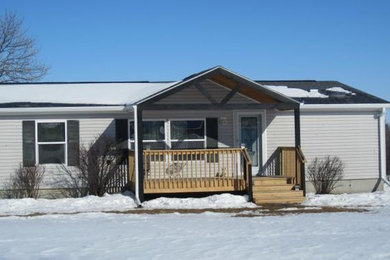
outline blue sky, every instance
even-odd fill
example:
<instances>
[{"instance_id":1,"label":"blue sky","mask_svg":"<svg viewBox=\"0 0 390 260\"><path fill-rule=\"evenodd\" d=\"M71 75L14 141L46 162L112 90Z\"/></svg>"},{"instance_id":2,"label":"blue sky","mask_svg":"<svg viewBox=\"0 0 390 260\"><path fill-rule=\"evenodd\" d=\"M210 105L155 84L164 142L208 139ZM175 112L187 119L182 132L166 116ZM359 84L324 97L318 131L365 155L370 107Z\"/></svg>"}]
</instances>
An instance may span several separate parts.
<instances>
[{"instance_id":1,"label":"blue sky","mask_svg":"<svg viewBox=\"0 0 390 260\"><path fill-rule=\"evenodd\" d=\"M191 74L216 65L221 65L253 79L300 79L337 80L390 100L390 20L390 1L312 1L202 1L93 1L89 0L77 1L35 1L1 0L0 9L14 11L23 18L30 35L36 38L41 60L50 66L50 71L43 81L100 81L123 80L178 80Z\"/></svg>"}]
</instances>

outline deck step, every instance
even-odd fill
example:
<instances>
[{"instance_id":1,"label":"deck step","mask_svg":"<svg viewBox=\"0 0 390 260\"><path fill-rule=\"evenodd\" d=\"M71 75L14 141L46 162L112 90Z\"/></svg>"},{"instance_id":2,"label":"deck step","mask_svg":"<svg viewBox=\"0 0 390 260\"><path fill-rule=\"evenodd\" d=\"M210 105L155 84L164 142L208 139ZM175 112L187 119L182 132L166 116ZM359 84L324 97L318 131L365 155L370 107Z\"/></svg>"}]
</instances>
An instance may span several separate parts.
<instances>
[{"instance_id":1,"label":"deck step","mask_svg":"<svg viewBox=\"0 0 390 260\"><path fill-rule=\"evenodd\" d=\"M303 197L303 191L301 190L296 190L298 191L291 190L293 191L286 191L268 192L264 193L260 192L254 192L253 195L254 197L269 198L276 198L295 197Z\"/></svg>"},{"instance_id":2,"label":"deck step","mask_svg":"<svg viewBox=\"0 0 390 260\"><path fill-rule=\"evenodd\" d=\"M283 184L279 185L279 184L277 185L254 185L252 191L253 189L253 193L261 192L265 193L266 192L277 192L290 191L292 190L294 186L290 184Z\"/></svg>"},{"instance_id":3,"label":"deck step","mask_svg":"<svg viewBox=\"0 0 390 260\"><path fill-rule=\"evenodd\" d=\"M265 185L277 185L288 184L289 182L289 178L285 177L255 177L252 182L254 186Z\"/></svg>"},{"instance_id":4,"label":"deck step","mask_svg":"<svg viewBox=\"0 0 390 260\"><path fill-rule=\"evenodd\" d=\"M254 202L258 205L267 204L298 204L302 203L305 199L305 197L301 197L297 198L292 198L274 199L262 199L254 198Z\"/></svg>"},{"instance_id":5,"label":"deck step","mask_svg":"<svg viewBox=\"0 0 390 260\"><path fill-rule=\"evenodd\" d=\"M253 194L253 199L256 204L275 203L287 204L290 203L300 203L304 201L305 199L304 195L302 190L294 191L296 190L290 190L288 191L270 191L264 192L254 191Z\"/></svg>"}]
</instances>

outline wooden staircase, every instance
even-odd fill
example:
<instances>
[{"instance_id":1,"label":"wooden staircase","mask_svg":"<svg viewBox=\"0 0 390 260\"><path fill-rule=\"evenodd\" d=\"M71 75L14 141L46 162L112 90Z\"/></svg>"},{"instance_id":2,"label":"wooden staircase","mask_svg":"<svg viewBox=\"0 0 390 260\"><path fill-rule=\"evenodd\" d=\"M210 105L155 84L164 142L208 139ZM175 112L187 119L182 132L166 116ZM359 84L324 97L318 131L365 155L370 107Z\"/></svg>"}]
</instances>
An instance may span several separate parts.
<instances>
[{"instance_id":1,"label":"wooden staircase","mask_svg":"<svg viewBox=\"0 0 390 260\"><path fill-rule=\"evenodd\" d=\"M295 204L302 203L305 199L304 195L302 190L294 190L293 179L289 177L275 176L270 177L253 177L253 190L252 188L253 195L253 201L257 204Z\"/></svg>"}]
</instances>

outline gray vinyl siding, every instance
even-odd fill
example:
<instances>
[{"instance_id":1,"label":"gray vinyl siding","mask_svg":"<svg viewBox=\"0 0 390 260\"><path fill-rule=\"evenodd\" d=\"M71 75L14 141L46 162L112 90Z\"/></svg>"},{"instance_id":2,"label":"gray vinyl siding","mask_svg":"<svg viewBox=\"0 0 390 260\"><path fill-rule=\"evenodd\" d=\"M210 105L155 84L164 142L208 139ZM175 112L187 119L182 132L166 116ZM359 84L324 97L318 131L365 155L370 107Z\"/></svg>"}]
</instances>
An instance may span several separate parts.
<instances>
[{"instance_id":1,"label":"gray vinyl siding","mask_svg":"<svg viewBox=\"0 0 390 260\"><path fill-rule=\"evenodd\" d=\"M345 179L354 179L379 178L379 147L378 120L373 112L309 112L301 111L301 146L309 165L315 157L323 157L327 155L338 156L345 164ZM286 111L286 112L267 110L267 153L268 157L280 146L295 146L294 120L294 115L292 111Z\"/></svg>"},{"instance_id":2,"label":"gray vinyl siding","mask_svg":"<svg viewBox=\"0 0 390 260\"><path fill-rule=\"evenodd\" d=\"M3 189L6 182L8 182L10 175L14 174L15 169L22 163L22 120L0 120L0 189Z\"/></svg>"},{"instance_id":3,"label":"gray vinyl siding","mask_svg":"<svg viewBox=\"0 0 390 260\"><path fill-rule=\"evenodd\" d=\"M155 103L157 104L210 104L210 100L206 97L194 86L190 86ZM216 102L220 102L231 90L227 88L221 86L210 81L205 81L200 84L213 98ZM237 93L231 98L228 103L231 104L243 104L254 103L254 101L243 96Z\"/></svg>"},{"instance_id":4,"label":"gray vinyl siding","mask_svg":"<svg viewBox=\"0 0 390 260\"><path fill-rule=\"evenodd\" d=\"M378 120L373 112L339 112L335 113L325 112L302 112L301 123L302 149L309 163L316 157L323 157L327 155L338 156L345 164L345 179L354 179L379 178L379 139Z\"/></svg>"},{"instance_id":5,"label":"gray vinyl siding","mask_svg":"<svg viewBox=\"0 0 390 260\"><path fill-rule=\"evenodd\" d=\"M0 190L9 181L9 177L13 174L15 170L23 160L22 133L22 119L16 120L0 120ZM114 138L115 134L115 126L113 118L105 118L83 119L72 117L73 120L79 120L80 124L80 145L88 145L103 133ZM47 188L52 186L60 171L58 165L45 165L46 171L44 181L43 188ZM66 117L61 117L60 119L69 119ZM56 119L52 117L51 119Z\"/></svg>"},{"instance_id":6,"label":"gray vinyl siding","mask_svg":"<svg viewBox=\"0 0 390 260\"><path fill-rule=\"evenodd\" d=\"M266 114L267 122L267 152L268 158L273 154L278 147L285 146L295 146L295 134L294 115L293 111L288 111L284 112L273 110L267 110Z\"/></svg>"},{"instance_id":7,"label":"gray vinyl siding","mask_svg":"<svg viewBox=\"0 0 390 260\"><path fill-rule=\"evenodd\" d=\"M115 122L113 119L109 118L103 118L99 119L95 118L96 119L80 119L80 145L89 145L101 135L104 134L110 137L115 138Z\"/></svg>"}]
</instances>

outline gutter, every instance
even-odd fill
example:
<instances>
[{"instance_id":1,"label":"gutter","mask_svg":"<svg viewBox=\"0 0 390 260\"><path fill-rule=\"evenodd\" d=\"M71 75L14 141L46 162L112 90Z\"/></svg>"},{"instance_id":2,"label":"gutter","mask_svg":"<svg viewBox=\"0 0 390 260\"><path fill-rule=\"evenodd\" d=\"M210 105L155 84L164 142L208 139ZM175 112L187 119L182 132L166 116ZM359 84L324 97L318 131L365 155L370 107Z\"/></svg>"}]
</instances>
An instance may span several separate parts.
<instances>
[{"instance_id":1,"label":"gutter","mask_svg":"<svg viewBox=\"0 0 390 260\"><path fill-rule=\"evenodd\" d=\"M96 113L101 114L110 113L127 112L128 108L122 104L117 106L97 106L75 107L34 107L12 108L0 108L0 116L18 115L22 115L35 114L33 115L42 114L49 115L54 114L56 115L60 113L89 113L93 114Z\"/></svg>"},{"instance_id":2,"label":"gutter","mask_svg":"<svg viewBox=\"0 0 390 260\"><path fill-rule=\"evenodd\" d=\"M381 178L385 184L387 184L390 188L390 183L386 178L386 140L385 131L386 131L385 127L386 121L385 123L386 113L386 108L383 107L380 114L379 115L379 125L380 155L380 174Z\"/></svg>"},{"instance_id":3,"label":"gutter","mask_svg":"<svg viewBox=\"0 0 390 260\"><path fill-rule=\"evenodd\" d=\"M303 110L360 110L380 110L388 108L390 108L390 103L383 103L363 104L307 104L301 103L300 108Z\"/></svg>"},{"instance_id":4,"label":"gutter","mask_svg":"<svg viewBox=\"0 0 390 260\"><path fill-rule=\"evenodd\" d=\"M141 206L140 195L139 188L140 182L139 178L140 174L138 165L139 159L139 155L138 138L140 134L139 132L138 134L138 129L137 125L138 125L137 119L138 121L137 114L137 109L138 109L137 105L133 105L134 121L134 142L135 166L135 201L138 207Z\"/></svg>"}]
</instances>

